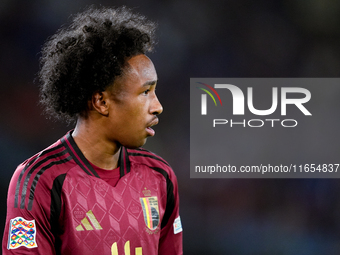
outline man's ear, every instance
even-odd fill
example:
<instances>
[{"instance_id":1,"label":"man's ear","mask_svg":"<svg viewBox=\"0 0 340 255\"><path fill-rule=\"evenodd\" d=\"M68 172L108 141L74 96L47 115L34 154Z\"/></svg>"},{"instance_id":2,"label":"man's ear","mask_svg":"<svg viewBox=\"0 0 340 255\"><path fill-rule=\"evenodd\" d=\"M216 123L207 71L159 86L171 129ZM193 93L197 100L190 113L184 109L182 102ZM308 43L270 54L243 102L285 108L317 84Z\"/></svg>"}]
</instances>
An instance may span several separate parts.
<instances>
[{"instance_id":1,"label":"man's ear","mask_svg":"<svg viewBox=\"0 0 340 255\"><path fill-rule=\"evenodd\" d=\"M92 95L91 103L94 110L95 110L102 115L107 116L109 113L109 107L108 96L107 92L103 91L105 92L97 92Z\"/></svg>"}]
</instances>

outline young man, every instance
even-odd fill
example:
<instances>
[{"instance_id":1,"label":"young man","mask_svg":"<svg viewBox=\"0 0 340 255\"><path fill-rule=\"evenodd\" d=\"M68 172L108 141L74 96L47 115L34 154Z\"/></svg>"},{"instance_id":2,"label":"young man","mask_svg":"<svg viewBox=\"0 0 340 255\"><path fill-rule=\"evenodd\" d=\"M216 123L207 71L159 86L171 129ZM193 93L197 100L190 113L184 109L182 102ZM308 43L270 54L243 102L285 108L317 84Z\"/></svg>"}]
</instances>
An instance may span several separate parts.
<instances>
[{"instance_id":1,"label":"young man","mask_svg":"<svg viewBox=\"0 0 340 255\"><path fill-rule=\"evenodd\" d=\"M146 142L147 137L153 136L156 132L151 128L159 122L157 116L163 109L155 93L157 76L153 63L144 53L151 50L154 44L154 33L155 25L142 16L132 13L125 8L111 9L91 9L77 15L69 27L59 30L43 47L42 66L39 76L41 83L41 99L46 111L59 118L70 120L76 118L76 127L51 146L19 165L12 178L8 194L8 209L3 244L3 254L63 254L82 255L86 254L129 255L175 255L182 254L182 229L179 214L179 202L176 176L168 163L158 156L139 147Z\"/></svg>"}]
</instances>

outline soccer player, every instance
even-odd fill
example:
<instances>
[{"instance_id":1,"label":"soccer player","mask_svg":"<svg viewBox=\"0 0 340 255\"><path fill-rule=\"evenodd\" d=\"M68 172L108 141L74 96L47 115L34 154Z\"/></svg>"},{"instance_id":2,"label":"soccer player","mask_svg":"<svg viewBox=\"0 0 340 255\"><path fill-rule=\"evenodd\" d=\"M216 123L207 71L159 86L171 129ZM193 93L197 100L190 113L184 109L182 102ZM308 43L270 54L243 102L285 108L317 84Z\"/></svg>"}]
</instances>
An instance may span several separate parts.
<instances>
[{"instance_id":1,"label":"soccer player","mask_svg":"<svg viewBox=\"0 0 340 255\"><path fill-rule=\"evenodd\" d=\"M152 127L158 123L158 116L163 109L155 93L157 76L153 63L145 54L153 48L155 25L144 17L123 7L115 9L106 8L96 9L92 8L75 16L70 26L59 30L43 47L39 77L41 84L41 99L46 111L59 118L76 121L76 127L49 147L20 164L12 177L8 193L8 209L2 249L4 254L63 254L82 255L86 254L121 255L175 255L182 254L182 229L179 213L178 185L175 175L168 163L160 157L140 147L146 142L147 137L156 134Z\"/></svg>"}]
</instances>

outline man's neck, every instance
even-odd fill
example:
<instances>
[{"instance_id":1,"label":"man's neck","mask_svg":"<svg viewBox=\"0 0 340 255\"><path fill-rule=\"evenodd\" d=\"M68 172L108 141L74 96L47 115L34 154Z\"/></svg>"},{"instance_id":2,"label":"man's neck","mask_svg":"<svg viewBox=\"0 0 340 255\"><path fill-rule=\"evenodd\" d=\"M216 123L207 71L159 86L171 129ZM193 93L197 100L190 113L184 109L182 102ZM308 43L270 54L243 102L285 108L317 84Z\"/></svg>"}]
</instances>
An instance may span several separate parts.
<instances>
[{"instance_id":1,"label":"man's neck","mask_svg":"<svg viewBox=\"0 0 340 255\"><path fill-rule=\"evenodd\" d=\"M73 132L72 135L77 145L87 160L88 160L93 164L101 168L109 170L115 169L118 165L118 161L120 152L120 146L106 139L101 127L97 127L87 120L79 119Z\"/></svg>"}]
</instances>

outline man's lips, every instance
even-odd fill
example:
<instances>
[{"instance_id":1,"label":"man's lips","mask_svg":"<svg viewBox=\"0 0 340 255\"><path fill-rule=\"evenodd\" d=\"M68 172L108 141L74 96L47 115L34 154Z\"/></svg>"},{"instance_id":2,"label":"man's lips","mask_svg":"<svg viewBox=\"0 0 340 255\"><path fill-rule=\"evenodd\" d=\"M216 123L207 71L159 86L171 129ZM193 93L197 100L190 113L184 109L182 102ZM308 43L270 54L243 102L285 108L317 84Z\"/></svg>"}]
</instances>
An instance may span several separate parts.
<instances>
[{"instance_id":1,"label":"man's lips","mask_svg":"<svg viewBox=\"0 0 340 255\"><path fill-rule=\"evenodd\" d=\"M147 126L148 128L152 126L157 125L159 121L158 117L156 117L150 122L149 122Z\"/></svg>"},{"instance_id":2,"label":"man's lips","mask_svg":"<svg viewBox=\"0 0 340 255\"><path fill-rule=\"evenodd\" d=\"M154 136L155 134L155 132L151 127L158 124L159 120L158 117L156 117L150 122L149 122L146 129L148 133L150 136Z\"/></svg>"}]
</instances>

